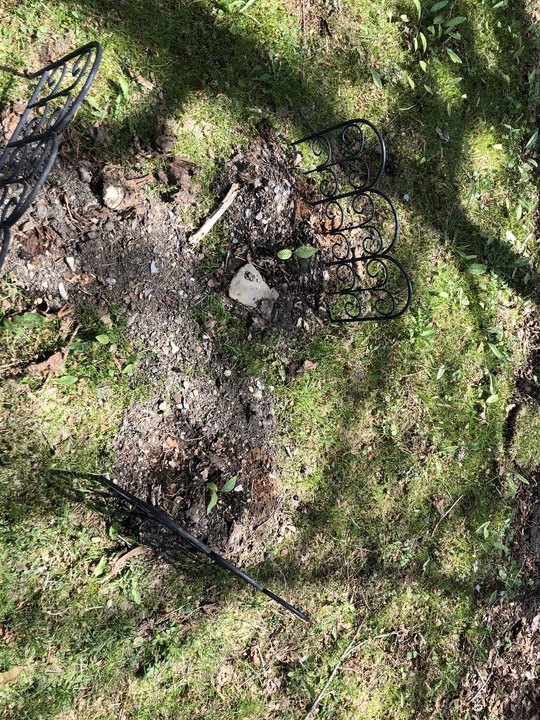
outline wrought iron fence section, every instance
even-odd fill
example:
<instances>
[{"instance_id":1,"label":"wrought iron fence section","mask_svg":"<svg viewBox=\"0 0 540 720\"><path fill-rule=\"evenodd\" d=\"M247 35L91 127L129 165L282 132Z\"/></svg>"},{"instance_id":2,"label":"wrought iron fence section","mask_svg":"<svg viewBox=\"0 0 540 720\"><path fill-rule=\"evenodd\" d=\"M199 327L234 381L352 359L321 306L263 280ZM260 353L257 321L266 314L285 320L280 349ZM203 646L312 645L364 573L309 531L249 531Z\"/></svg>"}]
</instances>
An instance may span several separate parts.
<instances>
[{"instance_id":1,"label":"wrought iron fence section","mask_svg":"<svg viewBox=\"0 0 540 720\"><path fill-rule=\"evenodd\" d=\"M62 132L75 114L87 93L99 68L102 52L99 42L91 42L34 73L27 74L28 78L38 80L31 97L7 146L13 147L32 141L45 134L53 133L58 134Z\"/></svg>"},{"instance_id":2,"label":"wrought iron fence section","mask_svg":"<svg viewBox=\"0 0 540 720\"><path fill-rule=\"evenodd\" d=\"M0 155L0 269L4 261L9 244L10 233L9 227L19 220L28 207L43 184L52 167L58 151L58 136L73 117L88 91L98 70L102 55L101 45L97 42L91 42L34 73L27 74L28 79L37 79L37 83L16 127Z\"/></svg>"},{"instance_id":3,"label":"wrought iron fence section","mask_svg":"<svg viewBox=\"0 0 540 720\"><path fill-rule=\"evenodd\" d=\"M386 147L380 131L368 120L354 119L305 137L294 143L299 164L308 166L301 171L309 178L315 177L316 195L307 200L313 206L323 206L321 251L324 257L326 289L325 298L330 319L335 322L353 322L397 318L407 310L412 298L412 283L402 264L391 255L399 235L399 220L395 206L387 195L375 187L381 179L386 160Z\"/></svg>"},{"instance_id":4,"label":"wrought iron fence section","mask_svg":"<svg viewBox=\"0 0 540 720\"><path fill-rule=\"evenodd\" d=\"M314 204L354 191L365 191L375 186L381 178L386 160L386 151L383 138L376 126L364 119L354 119L302 138L293 144L300 156L300 162L309 167L303 170L304 175L316 178L320 200L314 201Z\"/></svg>"},{"instance_id":5,"label":"wrought iron fence section","mask_svg":"<svg viewBox=\"0 0 540 720\"><path fill-rule=\"evenodd\" d=\"M329 288L326 299L330 320L334 322L354 322L397 318L407 310L412 298L412 287L409 277L400 262L388 255L369 255L359 256L352 255L346 259L327 262L326 266L329 277Z\"/></svg>"}]
</instances>

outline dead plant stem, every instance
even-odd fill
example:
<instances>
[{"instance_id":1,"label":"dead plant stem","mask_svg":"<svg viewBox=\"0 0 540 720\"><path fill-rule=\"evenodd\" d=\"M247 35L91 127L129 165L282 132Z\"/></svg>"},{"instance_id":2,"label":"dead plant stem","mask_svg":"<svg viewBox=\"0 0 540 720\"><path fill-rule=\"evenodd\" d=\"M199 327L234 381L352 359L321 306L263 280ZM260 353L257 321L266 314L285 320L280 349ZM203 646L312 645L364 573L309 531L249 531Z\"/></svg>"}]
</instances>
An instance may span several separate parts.
<instances>
[{"instance_id":1,"label":"dead plant stem","mask_svg":"<svg viewBox=\"0 0 540 720\"><path fill-rule=\"evenodd\" d=\"M362 627L361 625L356 631L352 639L336 665L326 683L315 700L304 720L310 720L314 712L322 700L338 671L345 660L364 645L370 642L398 634L395 631L378 635L371 638L368 638L355 645L355 641Z\"/></svg>"}]
</instances>

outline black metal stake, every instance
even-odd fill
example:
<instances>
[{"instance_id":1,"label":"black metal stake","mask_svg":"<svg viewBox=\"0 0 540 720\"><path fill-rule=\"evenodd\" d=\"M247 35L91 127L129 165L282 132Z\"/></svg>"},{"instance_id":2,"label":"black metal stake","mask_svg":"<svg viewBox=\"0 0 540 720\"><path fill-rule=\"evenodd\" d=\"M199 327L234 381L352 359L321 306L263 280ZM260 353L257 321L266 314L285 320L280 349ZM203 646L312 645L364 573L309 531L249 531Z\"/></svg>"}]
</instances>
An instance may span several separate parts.
<instances>
[{"instance_id":1,"label":"black metal stake","mask_svg":"<svg viewBox=\"0 0 540 720\"><path fill-rule=\"evenodd\" d=\"M224 558L210 549L210 548L188 532L165 514L146 502L138 498L112 481L104 474L91 474L91 477L95 478L105 486L124 500L136 507L179 536L197 550L203 553L211 560L219 566L227 570L258 590L304 621L309 622L308 616L260 584ZM90 476L88 473L83 475Z\"/></svg>"}]
</instances>

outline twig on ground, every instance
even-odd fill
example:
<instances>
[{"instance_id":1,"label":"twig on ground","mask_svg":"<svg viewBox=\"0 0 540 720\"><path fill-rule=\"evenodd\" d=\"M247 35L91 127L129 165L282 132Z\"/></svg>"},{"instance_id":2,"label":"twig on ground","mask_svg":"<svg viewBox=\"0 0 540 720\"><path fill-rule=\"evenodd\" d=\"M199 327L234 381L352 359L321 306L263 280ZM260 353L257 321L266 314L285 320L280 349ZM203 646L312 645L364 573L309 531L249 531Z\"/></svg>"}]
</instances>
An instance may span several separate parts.
<instances>
[{"instance_id":1,"label":"twig on ground","mask_svg":"<svg viewBox=\"0 0 540 720\"><path fill-rule=\"evenodd\" d=\"M314 702L304 720L310 720L314 712L322 700L343 662L361 647L366 644L373 641L382 639L397 634L395 631L378 635L367 639L355 645L355 641L362 627L359 627L354 634L352 639L333 670L329 678L317 697Z\"/></svg>"},{"instance_id":2,"label":"twig on ground","mask_svg":"<svg viewBox=\"0 0 540 720\"><path fill-rule=\"evenodd\" d=\"M463 495L461 495L450 507L440 518L436 524L432 533L433 536L436 532L440 524L449 514L452 510L459 502L463 497Z\"/></svg>"},{"instance_id":3,"label":"twig on ground","mask_svg":"<svg viewBox=\"0 0 540 720\"><path fill-rule=\"evenodd\" d=\"M235 183L231 187L221 204L214 214L209 217L204 223L200 229L189 238L190 245L195 245L201 241L210 231L234 201L238 194L240 186Z\"/></svg>"}]
</instances>

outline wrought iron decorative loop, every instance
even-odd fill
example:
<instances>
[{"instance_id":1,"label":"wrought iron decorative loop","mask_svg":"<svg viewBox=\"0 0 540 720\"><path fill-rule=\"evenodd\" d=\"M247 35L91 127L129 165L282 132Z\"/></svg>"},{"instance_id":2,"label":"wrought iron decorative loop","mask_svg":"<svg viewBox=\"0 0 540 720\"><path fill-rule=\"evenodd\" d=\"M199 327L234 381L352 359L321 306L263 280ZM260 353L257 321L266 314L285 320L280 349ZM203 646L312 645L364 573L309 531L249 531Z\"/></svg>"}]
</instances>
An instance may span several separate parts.
<instances>
[{"instance_id":1,"label":"wrought iron decorative loop","mask_svg":"<svg viewBox=\"0 0 540 720\"><path fill-rule=\"evenodd\" d=\"M45 134L54 133L59 134L71 120L86 95L99 67L102 51L100 43L91 42L36 72L28 75L29 79L38 79L35 89L8 144L13 147L30 142Z\"/></svg>"},{"instance_id":2,"label":"wrought iron decorative loop","mask_svg":"<svg viewBox=\"0 0 540 720\"><path fill-rule=\"evenodd\" d=\"M327 201L324 211L327 223L325 230L327 235L350 233L351 244L355 243L361 245L365 253L378 254L389 252L393 247L399 234L399 221L396 209L391 200L381 191L374 189L364 192L351 193ZM364 238L359 241L355 240L359 234Z\"/></svg>"},{"instance_id":3,"label":"wrought iron decorative loop","mask_svg":"<svg viewBox=\"0 0 540 720\"><path fill-rule=\"evenodd\" d=\"M385 166L386 156L385 144L380 131L370 122L364 119L354 119L302 138L294 143L295 147L308 143L308 155L311 154L312 166L303 171L306 175L317 174L319 178L319 192L322 198L331 198L352 190L365 191L375 186L379 181Z\"/></svg>"},{"instance_id":4,"label":"wrought iron decorative loop","mask_svg":"<svg viewBox=\"0 0 540 720\"><path fill-rule=\"evenodd\" d=\"M386 254L361 257L327 263L327 268L333 276L329 279L331 289L327 294L328 309L331 320L337 322L380 320L400 317L408 308L412 298L412 286L409 278L401 263L391 256Z\"/></svg>"},{"instance_id":5,"label":"wrought iron decorative loop","mask_svg":"<svg viewBox=\"0 0 540 720\"><path fill-rule=\"evenodd\" d=\"M30 143L12 148L7 148L0 160L0 223L8 225L12 225L22 216L34 198L51 169L58 151L58 138L55 134L42 137Z\"/></svg>"},{"instance_id":6,"label":"wrought iron decorative loop","mask_svg":"<svg viewBox=\"0 0 540 720\"><path fill-rule=\"evenodd\" d=\"M19 219L31 203L51 169L58 151L58 135L73 117L92 83L99 67L102 51L99 42L91 42L36 72L26 75L30 79L37 79L37 83L16 127L0 156L0 269L3 263L9 243L9 227Z\"/></svg>"}]
</instances>

